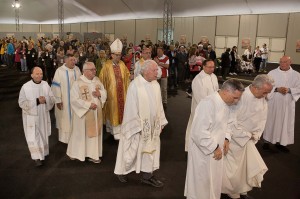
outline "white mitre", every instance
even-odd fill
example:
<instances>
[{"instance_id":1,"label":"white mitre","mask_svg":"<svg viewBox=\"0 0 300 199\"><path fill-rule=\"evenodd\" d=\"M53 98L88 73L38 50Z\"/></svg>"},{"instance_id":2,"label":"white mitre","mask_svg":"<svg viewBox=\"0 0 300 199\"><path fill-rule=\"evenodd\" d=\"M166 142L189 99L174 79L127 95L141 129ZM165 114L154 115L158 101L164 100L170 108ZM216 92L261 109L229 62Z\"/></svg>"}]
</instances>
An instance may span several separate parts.
<instances>
[{"instance_id":1,"label":"white mitre","mask_svg":"<svg viewBox=\"0 0 300 199\"><path fill-rule=\"evenodd\" d=\"M117 38L114 42L110 45L111 53L116 54L121 54L123 46L121 41L119 41L121 40Z\"/></svg>"}]
</instances>

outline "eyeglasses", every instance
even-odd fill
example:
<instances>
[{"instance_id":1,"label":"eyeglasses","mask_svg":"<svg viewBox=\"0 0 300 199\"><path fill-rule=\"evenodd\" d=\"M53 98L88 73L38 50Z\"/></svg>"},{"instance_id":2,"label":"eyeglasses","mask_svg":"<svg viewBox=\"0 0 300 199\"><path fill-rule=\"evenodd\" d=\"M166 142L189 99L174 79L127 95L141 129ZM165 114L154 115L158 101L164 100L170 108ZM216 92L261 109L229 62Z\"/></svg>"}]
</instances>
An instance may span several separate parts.
<instances>
[{"instance_id":1,"label":"eyeglasses","mask_svg":"<svg viewBox=\"0 0 300 199\"><path fill-rule=\"evenodd\" d=\"M84 70L96 71L98 70L94 68L92 69L86 69Z\"/></svg>"}]
</instances>

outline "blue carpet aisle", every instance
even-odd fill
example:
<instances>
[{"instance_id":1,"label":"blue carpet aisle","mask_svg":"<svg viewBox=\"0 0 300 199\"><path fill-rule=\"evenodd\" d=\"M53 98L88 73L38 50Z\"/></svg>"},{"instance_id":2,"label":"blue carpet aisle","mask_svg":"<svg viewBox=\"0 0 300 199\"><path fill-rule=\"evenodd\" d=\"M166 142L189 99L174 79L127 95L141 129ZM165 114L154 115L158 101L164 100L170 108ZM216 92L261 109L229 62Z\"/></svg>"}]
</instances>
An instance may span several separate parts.
<instances>
[{"instance_id":1,"label":"blue carpet aisle","mask_svg":"<svg viewBox=\"0 0 300 199\"><path fill-rule=\"evenodd\" d=\"M185 131L189 115L191 99L187 98L183 90L178 90L177 95L170 95L166 115L169 123L161 135L162 146L161 151L161 168L156 174L166 185L162 188L155 188L141 184L138 175L130 174L128 184L121 184L113 173L118 143L108 134L104 132L104 152L101 164L95 164L88 162L71 161L65 154L67 146L57 141L57 131L54 126L53 111L51 113L52 121L52 134L50 138L50 154L45 161L45 165L40 168L34 167L34 163L31 159L26 143L22 125L21 111L17 103L18 96L21 85L29 79L29 74L21 74L14 69L0 68L0 109L3 113L0 124L1 131L0 136L0 198L9 199L18 198L66 198L70 199L85 198L120 199L184 199L183 195L186 169L186 154L184 150L184 143ZM291 151L288 155L278 151L273 147L271 152L262 151L261 142L257 145L269 169L266 175L261 189L255 189L249 194L257 199L300 199L300 138L299 133L300 125L297 118L295 131L295 145L288 147ZM296 118L300 117L300 104L297 103Z\"/></svg>"}]
</instances>

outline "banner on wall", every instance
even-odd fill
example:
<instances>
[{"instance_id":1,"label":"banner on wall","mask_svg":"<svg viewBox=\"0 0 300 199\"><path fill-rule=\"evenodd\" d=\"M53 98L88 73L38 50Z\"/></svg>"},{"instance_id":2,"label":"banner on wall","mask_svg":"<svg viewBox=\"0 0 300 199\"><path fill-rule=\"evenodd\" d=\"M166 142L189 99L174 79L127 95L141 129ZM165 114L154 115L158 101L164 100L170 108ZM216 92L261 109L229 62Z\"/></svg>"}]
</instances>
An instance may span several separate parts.
<instances>
[{"instance_id":1,"label":"banner on wall","mask_svg":"<svg viewBox=\"0 0 300 199\"><path fill-rule=\"evenodd\" d=\"M250 39L249 38L246 38L242 39L242 47L243 49L247 49L250 45Z\"/></svg>"},{"instance_id":2,"label":"banner on wall","mask_svg":"<svg viewBox=\"0 0 300 199\"><path fill-rule=\"evenodd\" d=\"M201 36L201 38L200 42L203 44L209 44L209 40L207 36Z\"/></svg>"},{"instance_id":3,"label":"banner on wall","mask_svg":"<svg viewBox=\"0 0 300 199\"><path fill-rule=\"evenodd\" d=\"M297 40L296 45L296 52L300 52L300 40Z\"/></svg>"},{"instance_id":4,"label":"banner on wall","mask_svg":"<svg viewBox=\"0 0 300 199\"><path fill-rule=\"evenodd\" d=\"M185 45L186 43L186 35L181 35L180 38L180 44L181 44Z\"/></svg>"},{"instance_id":5,"label":"banner on wall","mask_svg":"<svg viewBox=\"0 0 300 199\"><path fill-rule=\"evenodd\" d=\"M7 33L6 36L8 38L13 38L15 36L14 33Z\"/></svg>"}]
</instances>

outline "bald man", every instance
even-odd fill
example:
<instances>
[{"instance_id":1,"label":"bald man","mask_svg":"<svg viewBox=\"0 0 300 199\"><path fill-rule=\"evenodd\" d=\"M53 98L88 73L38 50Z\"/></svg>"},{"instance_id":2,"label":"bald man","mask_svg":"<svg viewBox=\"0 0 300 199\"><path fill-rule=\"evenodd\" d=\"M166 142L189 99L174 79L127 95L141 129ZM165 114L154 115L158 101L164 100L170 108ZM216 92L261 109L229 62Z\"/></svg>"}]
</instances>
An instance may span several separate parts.
<instances>
[{"instance_id":1,"label":"bald man","mask_svg":"<svg viewBox=\"0 0 300 199\"><path fill-rule=\"evenodd\" d=\"M268 115L263 137L266 142L264 143L263 148L265 149L269 149L269 143L276 144L275 146L281 151L286 153L290 151L286 146L294 143L294 134L295 112L295 102L299 99L300 95L300 73L292 69L291 64L291 58L288 56L283 56L280 60L280 66L277 68L269 72L268 75L272 77L275 81L275 85L272 90L268 97Z\"/></svg>"},{"instance_id":2,"label":"bald man","mask_svg":"<svg viewBox=\"0 0 300 199\"><path fill-rule=\"evenodd\" d=\"M31 75L32 79L23 85L20 92L18 101L19 105L22 110L22 114L24 131L29 150L31 154L31 158L35 161L36 166L41 166L42 162L49 153L48 137L51 133L51 123L49 111L51 110L55 102L55 98L50 88L50 87L46 81L42 81L43 75L42 69L38 67L33 67Z\"/></svg>"}]
</instances>

